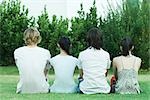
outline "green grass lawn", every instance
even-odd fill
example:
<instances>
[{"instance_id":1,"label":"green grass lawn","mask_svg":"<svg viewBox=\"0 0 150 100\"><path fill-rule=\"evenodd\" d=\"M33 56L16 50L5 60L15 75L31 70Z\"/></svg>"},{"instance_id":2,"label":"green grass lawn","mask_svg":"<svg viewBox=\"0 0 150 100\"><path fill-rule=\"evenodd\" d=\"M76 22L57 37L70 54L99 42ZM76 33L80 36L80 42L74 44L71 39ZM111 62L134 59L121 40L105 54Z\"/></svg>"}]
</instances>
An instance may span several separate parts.
<instances>
[{"instance_id":1,"label":"green grass lawn","mask_svg":"<svg viewBox=\"0 0 150 100\"><path fill-rule=\"evenodd\" d=\"M141 87L143 91L144 92L139 95L129 95L111 94L97 94L93 95L77 94L57 94L53 93L41 94L17 94L15 93L16 89L16 85L18 81L19 78L17 69L15 68L17 67L0 67L0 100L150 100L150 95L149 97L150 91L150 72L142 71L140 73L139 78L139 82ZM54 79L54 76L52 71L50 71L49 80L51 81L49 82L51 85ZM110 78L110 75L107 77ZM76 79L76 76L75 77Z\"/></svg>"}]
</instances>

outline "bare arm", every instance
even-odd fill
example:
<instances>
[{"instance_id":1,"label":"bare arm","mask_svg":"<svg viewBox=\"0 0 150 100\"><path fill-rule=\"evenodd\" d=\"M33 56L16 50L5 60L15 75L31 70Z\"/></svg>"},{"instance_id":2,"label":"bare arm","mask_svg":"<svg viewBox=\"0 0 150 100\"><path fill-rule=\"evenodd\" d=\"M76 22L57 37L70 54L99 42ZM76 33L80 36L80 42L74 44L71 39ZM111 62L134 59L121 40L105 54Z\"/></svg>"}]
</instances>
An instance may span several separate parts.
<instances>
[{"instance_id":1,"label":"bare arm","mask_svg":"<svg viewBox=\"0 0 150 100\"><path fill-rule=\"evenodd\" d=\"M105 75L107 78L108 70L107 68Z\"/></svg>"},{"instance_id":2,"label":"bare arm","mask_svg":"<svg viewBox=\"0 0 150 100\"><path fill-rule=\"evenodd\" d=\"M48 72L49 70L45 68L44 71L45 78L48 74Z\"/></svg>"},{"instance_id":3,"label":"bare arm","mask_svg":"<svg viewBox=\"0 0 150 100\"><path fill-rule=\"evenodd\" d=\"M138 65L137 71L140 69L142 61L140 57L138 60L138 64L137 67Z\"/></svg>"},{"instance_id":4,"label":"bare arm","mask_svg":"<svg viewBox=\"0 0 150 100\"><path fill-rule=\"evenodd\" d=\"M44 71L44 74L47 79L47 77L48 73L51 66L50 67L50 63L51 62L47 61Z\"/></svg>"},{"instance_id":5,"label":"bare arm","mask_svg":"<svg viewBox=\"0 0 150 100\"><path fill-rule=\"evenodd\" d=\"M80 78L83 78L83 69L79 69L79 72Z\"/></svg>"},{"instance_id":6,"label":"bare arm","mask_svg":"<svg viewBox=\"0 0 150 100\"><path fill-rule=\"evenodd\" d=\"M118 79L117 70L116 61L117 60L113 59L113 64L112 62L113 68L113 75L115 76L116 80Z\"/></svg>"}]
</instances>

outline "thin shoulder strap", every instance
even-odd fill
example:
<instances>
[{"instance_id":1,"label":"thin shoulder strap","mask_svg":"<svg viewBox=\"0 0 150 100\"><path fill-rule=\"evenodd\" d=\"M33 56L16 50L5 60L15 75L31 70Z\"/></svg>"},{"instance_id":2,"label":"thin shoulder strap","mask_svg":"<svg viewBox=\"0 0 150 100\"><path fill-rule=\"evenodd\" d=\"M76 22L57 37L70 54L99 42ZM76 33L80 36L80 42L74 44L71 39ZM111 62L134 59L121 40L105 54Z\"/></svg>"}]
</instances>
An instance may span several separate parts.
<instances>
[{"instance_id":1,"label":"thin shoulder strap","mask_svg":"<svg viewBox=\"0 0 150 100\"><path fill-rule=\"evenodd\" d=\"M124 66L123 61L121 56L122 68L123 70L124 68Z\"/></svg>"},{"instance_id":2,"label":"thin shoulder strap","mask_svg":"<svg viewBox=\"0 0 150 100\"><path fill-rule=\"evenodd\" d=\"M134 68L136 63L136 58L135 56L132 68Z\"/></svg>"}]
</instances>

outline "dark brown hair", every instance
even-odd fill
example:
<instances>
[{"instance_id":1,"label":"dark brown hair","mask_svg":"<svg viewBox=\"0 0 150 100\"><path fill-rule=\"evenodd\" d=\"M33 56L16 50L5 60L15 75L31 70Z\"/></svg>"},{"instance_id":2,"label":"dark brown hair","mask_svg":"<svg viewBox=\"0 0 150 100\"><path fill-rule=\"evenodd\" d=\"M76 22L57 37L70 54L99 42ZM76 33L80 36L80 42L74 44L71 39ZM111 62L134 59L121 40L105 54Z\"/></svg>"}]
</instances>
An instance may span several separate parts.
<instances>
[{"instance_id":1,"label":"dark brown hair","mask_svg":"<svg viewBox=\"0 0 150 100\"><path fill-rule=\"evenodd\" d=\"M100 49L101 48L103 43L102 40L102 34L98 28L91 28L87 33L87 38L88 46L90 46L96 49Z\"/></svg>"},{"instance_id":2,"label":"dark brown hair","mask_svg":"<svg viewBox=\"0 0 150 100\"><path fill-rule=\"evenodd\" d=\"M125 56L129 55L129 50L131 50L133 46L133 43L131 38L130 37L127 37L123 38L120 44L120 45L122 48L122 55Z\"/></svg>"},{"instance_id":3,"label":"dark brown hair","mask_svg":"<svg viewBox=\"0 0 150 100\"><path fill-rule=\"evenodd\" d=\"M59 45L69 56L70 52L70 47L71 43L69 38L67 37L61 37L58 42Z\"/></svg>"}]
</instances>

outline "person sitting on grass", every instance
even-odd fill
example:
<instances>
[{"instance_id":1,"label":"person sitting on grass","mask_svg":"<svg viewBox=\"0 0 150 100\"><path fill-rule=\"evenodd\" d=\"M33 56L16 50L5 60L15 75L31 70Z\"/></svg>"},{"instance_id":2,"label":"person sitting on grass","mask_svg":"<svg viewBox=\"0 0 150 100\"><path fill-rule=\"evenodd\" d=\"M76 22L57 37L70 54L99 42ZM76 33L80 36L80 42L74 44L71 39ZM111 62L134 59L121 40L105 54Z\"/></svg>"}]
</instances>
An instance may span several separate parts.
<instances>
[{"instance_id":1,"label":"person sitting on grass","mask_svg":"<svg viewBox=\"0 0 150 100\"><path fill-rule=\"evenodd\" d=\"M115 89L116 93L125 94L139 94L141 90L139 85L137 77L138 77L138 71L141 65L141 60L140 58L135 56L131 53L134 48L132 41L130 37L125 37L121 42L120 48L122 52L122 55L114 58L113 61L114 74L116 78L117 82L116 83Z\"/></svg>"},{"instance_id":2,"label":"person sitting on grass","mask_svg":"<svg viewBox=\"0 0 150 100\"><path fill-rule=\"evenodd\" d=\"M59 54L54 57L50 59L50 63L53 68L54 68L55 76L55 80L53 84L50 89L51 92L56 93L73 93L77 92L77 85L74 81L73 74L74 76L75 67L78 66L78 59L70 55L70 49L69 51L71 43L69 39L70 38L64 37L62 37L58 42L58 44L57 44L60 50L60 54Z\"/></svg>"},{"instance_id":3,"label":"person sitting on grass","mask_svg":"<svg viewBox=\"0 0 150 100\"><path fill-rule=\"evenodd\" d=\"M37 46L38 42L39 44L41 40L41 37L39 31L35 28L31 27L31 28L26 29L24 33L24 38L25 44L28 46L24 46L19 48L14 51L14 56L15 62L17 66L19 71L20 79L17 85L17 89L16 93L48 93L49 91L49 85L46 79L44 72L47 68L46 67L47 62L50 58L51 56L49 51L43 48Z\"/></svg>"},{"instance_id":4,"label":"person sitting on grass","mask_svg":"<svg viewBox=\"0 0 150 100\"><path fill-rule=\"evenodd\" d=\"M97 28L93 28L88 31L87 36L88 48L80 53L78 58L79 60L79 66L82 68L83 72L82 74L81 72L81 77L83 74L83 81L81 81L79 85L79 90L80 88L81 93L88 94L105 93L109 93L110 91L110 87L108 83L107 84L106 73L108 68L109 70L111 61L110 62L110 57L109 53L102 49L102 33Z\"/></svg>"}]
</instances>

